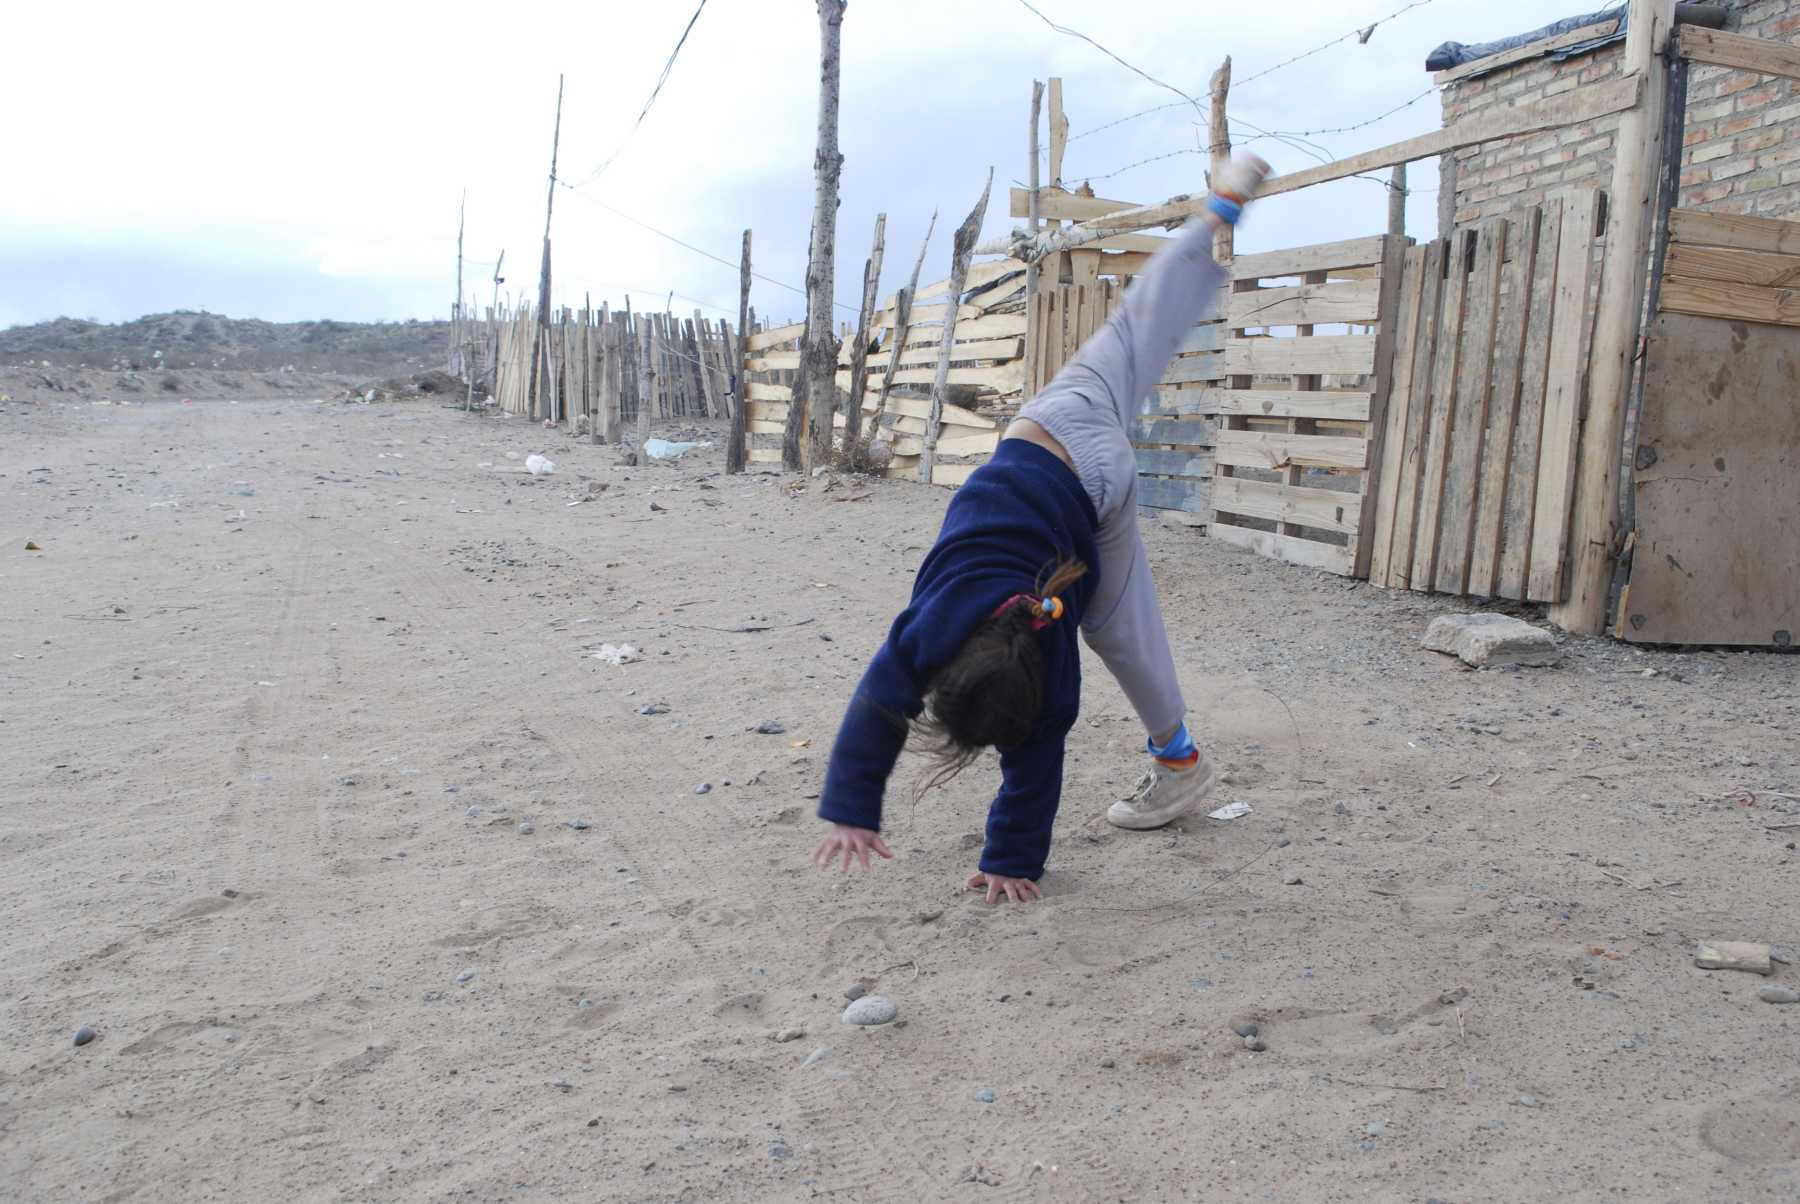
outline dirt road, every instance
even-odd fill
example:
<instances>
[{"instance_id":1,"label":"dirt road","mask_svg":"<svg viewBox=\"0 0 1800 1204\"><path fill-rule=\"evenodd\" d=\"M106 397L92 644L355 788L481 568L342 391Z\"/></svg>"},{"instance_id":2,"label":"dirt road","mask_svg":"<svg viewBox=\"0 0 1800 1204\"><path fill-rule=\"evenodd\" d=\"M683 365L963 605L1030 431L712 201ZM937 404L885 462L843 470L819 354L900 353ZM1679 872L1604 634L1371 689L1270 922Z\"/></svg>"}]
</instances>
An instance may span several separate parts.
<instances>
[{"instance_id":1,"label":"dirt road","mask_svg":"<svg viewBox=\"0 0 1800 1204\"><path fill-rule=\"evenodd\" d=\"M1099 818L1139 770L1141 730L1092 657L1044 902L993 909L957 890L975 860L992 767L913 802L922 762L905 760L888 808L898 860L868 876L822 876L806 866L824 757L852 685L902 600L948 496L912 485L721 477L718 448L673 467L616 468L617 450L441 409L261 403L0 406L0 1197L27 1200L1790 1200L1800 1196L1800 1010L1757 1001L1758 976L1695 969L1693 941L1717 936L1788 947L1772 981L1796 985L1800 929L1800 658L1711 652L1660 654L1577 640L1554 670L1476 674L1417 646L1439 603L1260 561L1168 525L1148 533L1190 703L1246 817L1126 835ZM866 1032L839 1024L845 988L860 979L898 1004L901 1023ZM591 652L628 641L644 659L615 667ZM561 466L541 481L516 470L536 450ZM1255 1021L1269 1049L1252 1053L1232 1025Z\"/></svg>"}]
</instances>

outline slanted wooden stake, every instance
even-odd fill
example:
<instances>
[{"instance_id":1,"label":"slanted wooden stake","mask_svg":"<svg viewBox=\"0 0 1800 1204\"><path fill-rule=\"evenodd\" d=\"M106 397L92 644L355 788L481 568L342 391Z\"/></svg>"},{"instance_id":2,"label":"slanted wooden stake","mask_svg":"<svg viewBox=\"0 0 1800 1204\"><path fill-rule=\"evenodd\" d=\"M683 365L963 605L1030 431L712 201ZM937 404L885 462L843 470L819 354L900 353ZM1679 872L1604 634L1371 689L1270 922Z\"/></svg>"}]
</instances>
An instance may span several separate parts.
<instances>
[{"instance_id":1,"label":"slanted wooden stake","mask_svg":"<svg viewBox=\"0 0 1800 1204\"><path fill-rule=\"evenodd\" d=\"M463 248L466 206L466 188L459 206L459 224L457 244L457 297L453 312L450 361L448 369L452 375L460 375L459 370L463 356L462 345L464 341L465 310L463 284Z\"/></svg>"},{"instance_id":2,"label":"slanted wooden stake","mask_svg":"<svg viewBox=\"0 0 1800 1204\"><path fill-rule=\"evenodd\" d=\"M847 468L853 467L852 460L861 438L862 401L866 386L869 334L877 301L883 257L886 214L877 215L870 258L865 261L862 298L852 355L850 389L845 409L846 421L842 463Z\"/></svg>"},{"instance_id":3,"label":"slanted wooden stake","mask_svg":"<svg viewBox=\"0 0 1800 1204\"><path fill-rule=\"evenodd\" d=\"M732 411L731 432L727 452L727 473L741 473L744 469L746 456L747 420L745 351L749 326L749 300L751 281L751 263L752 231L748 228L743 233L740 273L740 302L738 332L739 355L732 365Z\"/></svg>"},{"instance_id":4,"label":"slanted wooden stake","mask_svg":"<svg viewBox=\"0 0 1800 1204\"><path fill-rule=\"evenodd\" d=\"M1675 0L1630 0L1622 71L1643 77L1642 99L1620 116L1603 261L1589 368L1589 402L1580 441L1564 600L1550 609L1550 620L1572 634L1597 635L1604 629L1619 532L1618 478L1622 438L1640 324L1661 154L1669 74L1661 56L1673 25Z\"/></svg>"},{"instance_id":5,"label":"slanted wooden stake","mask_svg":"<svg viewBox=\"0 0 1800 1204\"><path fill-rule=\"evenodd\" d=\"M923 262L934 230L937 212L934 210L907 286L898 292L896 299L888 369L883 378L876 405L867 428L872 439L880 433L880 422L898 369L903 348L909 338L911 308Z\"/></svg>"},{"instance_id":6,"label":"slanted wooden stake","mask_svg":"<svg viewBox=\"0 0 1800 1204\"><path fill-rule=\"evenodd\" d=\"M1040 119L1044 88L1042 81L1033 80L1028 143L1028 227L1035 238L1040 226ZM1039 284L1040 269L1038 261L1033 260L1027 263L1026 278L1026 314L1031 315ZM1035 338L1031 337L1031 324L1028 318L1024 379L1029 382L1035 379L1035 365L1039 352Z\"/></svg>"},{"instance_id":7,"label":"slanted wooden stake","mask_svg":"<svg viewBox=\"0 0 1800 1204\"><path fill-rule=\"evenodd\" d=\"M954 234L952 266L946 294L945 323L936 368L927 427L919 468L919 481L930 484L933 477L936 447L947 393L949 366L952 356L958 312L976 239L979 235L989 199L993 172L991 168L978 203Z\"/></svg>"}]
</instances>

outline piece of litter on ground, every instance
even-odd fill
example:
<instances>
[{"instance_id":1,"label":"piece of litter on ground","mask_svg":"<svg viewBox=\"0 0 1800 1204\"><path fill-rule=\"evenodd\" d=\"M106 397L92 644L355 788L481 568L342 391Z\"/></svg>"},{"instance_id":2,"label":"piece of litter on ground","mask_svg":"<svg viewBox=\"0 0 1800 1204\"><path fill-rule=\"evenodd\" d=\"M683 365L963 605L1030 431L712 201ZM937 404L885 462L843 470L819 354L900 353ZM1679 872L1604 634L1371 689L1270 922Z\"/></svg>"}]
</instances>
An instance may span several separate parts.
<instances>
[{"instance_id":1,"label":"piece of litter on ground","mask_svg":"<svg viewBox=\"0 0 1800 1204\"><path fill-rule=\"evenodd\" d=\"M1217 820L1232 820L1250 814L1252 809L1249 803L1240 800L1229 803L1215 810L1208 813L1208 817Z\"/></svg>"},{"instance_id":2,"label":"piece of litter on ground","mask_svg":"<svg viewBox=\"0 0 1800 1204\"><path fill-rule=\"evenodd\" d=\"M592 658L602 660L613 665L618 666L642 660L642 652L631 644L603 644L599 649L591 653Z\"/></svg>"},{"instance_id":3,"label":"piece of litter on ground","mask_svg":"<svg viewBox=\"0 0 1800 1204\"><path fill-rule=\"evenodd\" d=\"M1758 943L1730 941L1699 941L1696 949L1695 963L1699 968L1710 969L1739 970L1765 975L1772 974L1770 946Z\"/></svg>"}]
</instances>

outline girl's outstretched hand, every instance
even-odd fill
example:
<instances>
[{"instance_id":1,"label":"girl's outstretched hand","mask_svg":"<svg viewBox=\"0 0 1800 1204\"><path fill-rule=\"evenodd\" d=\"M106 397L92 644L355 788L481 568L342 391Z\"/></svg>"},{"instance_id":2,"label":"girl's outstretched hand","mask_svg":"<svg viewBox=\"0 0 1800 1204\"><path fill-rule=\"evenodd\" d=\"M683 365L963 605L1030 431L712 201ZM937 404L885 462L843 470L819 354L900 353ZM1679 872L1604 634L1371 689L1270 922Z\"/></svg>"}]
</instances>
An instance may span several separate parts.
<instances>
[{"instance_id":1,"label":"girl's outstretched hand","mask_svg":"<svg viewBox=\"0 0 1800 1204\"><path fill-rule=\"evenodd\" d=\"M1041 891L1036 882L1025 878L1016 878L976 871L966 882L966 889L973 891L986 891L986 903L995 904L1002 894L1015 903L1024 903L1041 898Z\"/></svg>"},{"instance_id":2,"label":"girl's outstretched hand","mask_svg":"<svg viewBox=\"0 0 1800 1204\"><path fill-rule=\"evenodd\" d=\"M815 865L828 870L841 854L843 871L847 872L853 859L858 860L865 871L870 868L869 854L871 850L883 859L892 859L892 853L879 835L874 831L843 824L833 824L831 831L815 850L812 859Z\"/></svg>"}]
</instances>

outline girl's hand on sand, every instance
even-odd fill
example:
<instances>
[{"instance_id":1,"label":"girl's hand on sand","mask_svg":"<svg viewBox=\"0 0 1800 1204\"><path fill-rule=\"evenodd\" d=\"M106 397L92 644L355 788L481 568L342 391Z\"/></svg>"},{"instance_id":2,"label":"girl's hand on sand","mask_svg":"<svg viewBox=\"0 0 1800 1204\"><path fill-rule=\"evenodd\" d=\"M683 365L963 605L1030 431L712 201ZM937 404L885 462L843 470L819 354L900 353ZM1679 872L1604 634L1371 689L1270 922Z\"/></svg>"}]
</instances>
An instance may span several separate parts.
<instances>
[{"instance_id":1,"label":"girl's hand on sand","mask_svg":"<svg viewBox=\"0 0 1800 1204\"><path fill-rule=\"evenodd\" d=\"M1041 891L1036 882L1029 879L990 874L978 871L971 875L966 884L968 891L986 891L986 903L995 904L1002 894L1015 903L1025 903L1041 897Z\"/></svg>"},{"instance_id":2,"label":"girl's hand on sand","mask_svg":"<svg viewBox=\"0 0 1800 1204\"><path fill-rule=\"evenodd\" d=\"M867 871L872 866L868 854L872 851L884 859L892 859L892 853L878 834L870 830L842 824L833 824L831 833L819 844L812 857L814 865L828 870L841 853L843 871L847 873L853 858L859 861L863 870Z\"/></svg>"}]
</instances>

